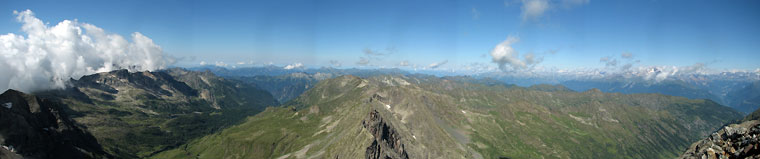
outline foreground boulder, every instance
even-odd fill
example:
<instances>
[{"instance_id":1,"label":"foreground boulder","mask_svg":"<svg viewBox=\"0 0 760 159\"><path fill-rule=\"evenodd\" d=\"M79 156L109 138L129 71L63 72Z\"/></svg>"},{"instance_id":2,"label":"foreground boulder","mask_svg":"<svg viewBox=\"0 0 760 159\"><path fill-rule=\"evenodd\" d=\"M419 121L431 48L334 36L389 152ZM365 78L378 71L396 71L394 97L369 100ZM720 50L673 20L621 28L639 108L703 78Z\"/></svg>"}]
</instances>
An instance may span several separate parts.
<instances>
[{"instance_id":1,"label":"foreground boulder","mask_svg":"<svg viewBox=\"0 0 760 159\"><path fill-rule=\"evenodd\" d=\"M742 123L728 125L713 133L705 139L699 141L693 144L684 153L680 158L686 159L709 158L711 159L716 158L720 159L729 158L746 158L755 159L760 158L760 131L760 122L758 119L759 110L745 117Z\"/></svg>"}]
</instances>

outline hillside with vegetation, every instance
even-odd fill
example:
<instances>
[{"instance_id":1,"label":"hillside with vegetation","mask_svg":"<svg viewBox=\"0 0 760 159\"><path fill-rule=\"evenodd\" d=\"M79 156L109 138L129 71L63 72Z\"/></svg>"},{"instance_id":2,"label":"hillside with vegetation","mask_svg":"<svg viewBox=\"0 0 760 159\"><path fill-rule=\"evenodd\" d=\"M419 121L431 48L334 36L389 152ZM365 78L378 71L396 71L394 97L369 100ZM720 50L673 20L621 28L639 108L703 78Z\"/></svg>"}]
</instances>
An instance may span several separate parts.
<instances>
[{"instance_id":1,"label":"hillside with vegetation","mask_svg":"<svg viewBox=\"0 0 760 159\"><path fill-rule=\"evenodd\" d=\"M278 105L277 101L266 91L241 82L218 77L209 72L198 72L179 69L150 72L129 72L125 70L120 70L89 75L70 82L71 86L62 90L53 90L35 93L42 97L60 101L65 105L66 112L72 120L80 124L96 138L106 152L120 158L140 158L150 156L155 153L178 146L193 138L200 137L215 132L220 129L237 123L249 116L264 110L268 106L274 106Z\"/></svg>"},{"instance_id":2,"label":"hillside with vegetation","mask_svg":"<svg viewBox=\"0 0 760 159\"><path fill-rule=\"evenodd\" d=\"M364 78L345 76L321 81L302 95L281 107L271 107L259 114L248 118L242 123L190 142L174 149L157 154L153 158L356 158L540 158L640 158L675 158L694 141L706 136L719 127L732 120L741 118L741 114L729 108L708 100L694 99L656 94L634 94L604 93L595 89L584 92L574 92L560 86L541 86L526 88L500 84L484 84L470 78L455 77L411 76L393 75Z\"/></svg>"}]
</instances>

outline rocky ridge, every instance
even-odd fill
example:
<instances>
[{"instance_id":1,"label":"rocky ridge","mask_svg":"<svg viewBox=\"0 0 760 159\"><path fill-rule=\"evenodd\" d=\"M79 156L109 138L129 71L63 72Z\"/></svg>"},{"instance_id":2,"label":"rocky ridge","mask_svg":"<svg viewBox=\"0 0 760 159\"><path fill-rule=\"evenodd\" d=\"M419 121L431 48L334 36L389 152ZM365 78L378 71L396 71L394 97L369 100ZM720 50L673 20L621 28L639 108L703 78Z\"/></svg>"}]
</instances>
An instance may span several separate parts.
<instances>
[{"instance_id":1,"label":"rocky ridge","mask_svg":"<svg viewBox=\"0 0 760 159\"><path fill-rule=\"evenodd\" d=\"M377 110L373 110L368 116L361 124L373 135L374 139L372 143L367 149L365 154L365 158L370 159L383 159L387 158L402 159L407 159L409 158L404 145L401 141L399 135L393 127L387 123L383 121L383 118L379 115Z\"/></svg>"},{"instance_id":2,"label":"rocky ridge","mask_svg":"<svg viewBox=\"0 0 760 159\"><path fill-rule=\"evenodd\" d=\"M689 147L680 158L685 159L696 159L700 158L721 159L733 159L744 158L755 159L760 158L760 131L760 121L758 121L756 116L760 111L756 111L743 120L744 122L737 124L730 124L713 133L705 139L696 142Z\"/></svg>"}]
</instances>

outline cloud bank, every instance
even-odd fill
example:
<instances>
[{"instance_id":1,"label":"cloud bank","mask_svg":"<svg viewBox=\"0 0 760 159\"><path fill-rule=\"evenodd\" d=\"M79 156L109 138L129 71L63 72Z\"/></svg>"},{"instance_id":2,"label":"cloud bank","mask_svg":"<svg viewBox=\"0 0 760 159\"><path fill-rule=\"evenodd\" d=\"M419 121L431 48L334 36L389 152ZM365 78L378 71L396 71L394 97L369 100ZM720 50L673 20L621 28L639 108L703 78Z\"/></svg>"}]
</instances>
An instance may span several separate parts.
<instances>
[{"instance_id":1,"label":"cloud bank","mask_svg":"<svg viewBox=\"0 0 760 159\"><path fill-rule=\"evenodd\" d=\"M293 69L297 69L297 68L299 69L304 67L305 66L301 63L293 63L295 64L291 64L284 67L283 68L287 70Z\"/></svg>"},{"instance_id":2,"label":"cloud bank","mask_svg":"<svg viewBox=\"0 0 760 159\"><path fill-rule=\"evenodd\" d=\"M11 33L0 35L0 90L11 89L17 89L23 91L36 91L48 89L64 88L66 82L71 78L77 79L84 75L121 69L127 69L131 71L150 71L164 68L175 61L164 55L161 47L157 45L149 38L138 32L131 33L131 42L117 34L110 34L103 29L91 24L80 22L76 20L64 20L53 26L49 26L41 20L35 17L34 13L30 10L13 12L18 22L22 23L21 29L25 35L18 35Z\"/></svg>"}]
</instances>

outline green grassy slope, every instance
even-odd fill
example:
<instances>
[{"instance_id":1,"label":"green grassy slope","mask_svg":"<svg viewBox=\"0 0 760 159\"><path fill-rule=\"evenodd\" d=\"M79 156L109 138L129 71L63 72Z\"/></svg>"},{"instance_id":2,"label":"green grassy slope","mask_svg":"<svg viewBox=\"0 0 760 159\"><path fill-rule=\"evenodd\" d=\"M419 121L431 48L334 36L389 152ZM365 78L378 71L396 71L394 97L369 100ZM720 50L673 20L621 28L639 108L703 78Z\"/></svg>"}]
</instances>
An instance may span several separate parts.
<instances>
[{"instance_id":1,"label":"green grassy slope","mask_svg":"<svg viewBox=\"0 0 760 159\"><path fill-rule=\"evenodd\" d=\"M602 93L597 90L584 92L561 91L514 87L506 85L484 85L469 79L422 76L411 77L401 76L375 76L365 79L349 76L322 81L303 95L281 108L270 108L256 116L250 117L243 123L191 142L178 148L160 153L154 158L304 158L308 157L329 158L363 158L374 137L362 125L370 111L376 110L384 122L400 136L398 141L392 141L404 145L404 151L412 158L668 158L675 157L692 142L706 135L727 122L742 117L738 112L708 100L693 100L685 98L655 94L636 94Z\"/></svg>"}]
</instances>

